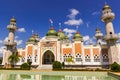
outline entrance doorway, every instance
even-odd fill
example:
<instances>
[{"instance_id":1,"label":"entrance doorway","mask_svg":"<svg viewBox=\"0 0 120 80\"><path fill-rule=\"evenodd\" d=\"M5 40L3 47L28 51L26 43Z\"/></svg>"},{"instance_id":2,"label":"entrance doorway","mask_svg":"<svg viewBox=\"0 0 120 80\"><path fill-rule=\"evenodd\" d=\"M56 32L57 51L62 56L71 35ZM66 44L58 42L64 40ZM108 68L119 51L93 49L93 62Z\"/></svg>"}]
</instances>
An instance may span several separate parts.
<instances>
[{"instance_id":1,"label":"entrance doorway","mask_svg":"<svg viewBox=\"0 0 120 80\"><path fill-rule=\"evenodd\" d=\"M49 50L45 52L42 59L42 64L53 64L53 63L55 59L54 54Z\"/></svg>"}]
</instances>

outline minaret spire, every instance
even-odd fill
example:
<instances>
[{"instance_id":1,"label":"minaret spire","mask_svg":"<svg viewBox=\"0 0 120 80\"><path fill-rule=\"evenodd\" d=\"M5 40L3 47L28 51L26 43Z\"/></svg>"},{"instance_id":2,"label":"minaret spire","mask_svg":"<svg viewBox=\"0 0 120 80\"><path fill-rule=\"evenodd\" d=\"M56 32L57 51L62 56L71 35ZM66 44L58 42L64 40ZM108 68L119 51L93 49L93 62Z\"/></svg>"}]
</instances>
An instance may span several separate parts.
<instances>
[{"instance_id":1,"label":"minaret spire","mask_svg":"<svg viewBox=\"0 0 120 80\"><path fill-rule=\"evenodd\" d=\"M117 39L118 41L118 36L119 35L115 34L114 29L112 22L115 17L115 15L112 11L111 7L107 4L103 7L102 11L102 15L101 20L105 23L106 35L104 36L104 40L106 40L108 48L109 58L109 64L111 64L115 62L119 62L118 55L118 53L114 51L118 50L117 49L116 44Z\"/></svg>"},{"instance_id":2,"label":"minaret spire","mask_svg":"<svg viewBox=\"0 0 120 80\"><path fill-rule=\"evenodd\" d=\"M15 31L17 30L16 21L16 20L13 16L10 20L10 23L7 27L8 31L9 29L8 40L4 42L4 46L5 45L7 49L6 50L6 56L7 54L6 59L8 60L3 59L5 60L2 62L9 64L8 59L9 56L13 54L16 54L16 50L17 52L16 47L17 43L14 41L15 37ZM7 62L4 62L5 61Z\"/></svg>"}]
</instances>

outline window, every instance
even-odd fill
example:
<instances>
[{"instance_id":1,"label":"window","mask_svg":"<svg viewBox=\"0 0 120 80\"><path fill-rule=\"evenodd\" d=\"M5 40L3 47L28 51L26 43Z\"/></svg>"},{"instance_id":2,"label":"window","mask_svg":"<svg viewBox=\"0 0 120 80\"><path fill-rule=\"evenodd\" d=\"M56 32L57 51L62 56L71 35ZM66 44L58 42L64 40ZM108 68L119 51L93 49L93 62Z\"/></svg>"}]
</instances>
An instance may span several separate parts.
<instances>
[{"instance_id":1,"label":"window","mask_svg":"<svg viewBox=\"0 0 120 80\"><path fill-rule=\"evenodd\" d=\"M82 62L82 59L80 54L77 54L76 57L76 62Z\"/></svg>"},{"instance_id":2,"label":"window","mask_svg":"<svg viewBox=\"0 0 120 80\"><path fill-rule=\"evenodd\" d=\"M100 62L100 59L98 55L94 55L94 62Z\"/></svg>"},{"instance_id":3,"label":"window","mask_svg":"<svg viewBox=\"0 0 120 80\"><path fill-rule=\"evenodd\" d=\"M107 54L103 54L102 56L103 62L109 62L108 55Z\"/></svg>"},{"instance_id":4,"label":"window","mask_svg":"<svg viewBox=\"0 0 120 80\"><path fill-rule=\"evenodd\" d=\"M34 62L37 62L37 57L39 56L35 55L34 59L35 57Z\"/></svg>"},{"instance_id":5,"label":"window","mask_svg":"<svg viewBox=\"0 0 120 80\"><path fill-rule=\"evenodd\" d=\"M25 62L25 58L23 57L22 56L21 62Z\"/></svg>"},{"instance_id":6,"label":"window","mask_svg":"<svg viewBox=\"0 0 120 80\"><path fill-rule=\"evenodd\" d=\"M112 34L112 32L109 33Z\"/></svg>"},{"instance_id":7,"label":"window","mask_svg":"<svg viewBox=\"0 0 120 80\"><path fill-rule=\"evenodd\" d=\"M86 54L85 59L86 62L90 62L91 61L90 56L91 55L87 55Z\"/></svg>"},{"instance_id":8,"label":"window","mask_svg":"<svg viewBox=\"0 0 120 80\"><path fill-rule=\"evenodd\" d=\"M29 55L28 54L27 61L28 62L32 62L32 57Z\"/></svg>"}]
</instances>

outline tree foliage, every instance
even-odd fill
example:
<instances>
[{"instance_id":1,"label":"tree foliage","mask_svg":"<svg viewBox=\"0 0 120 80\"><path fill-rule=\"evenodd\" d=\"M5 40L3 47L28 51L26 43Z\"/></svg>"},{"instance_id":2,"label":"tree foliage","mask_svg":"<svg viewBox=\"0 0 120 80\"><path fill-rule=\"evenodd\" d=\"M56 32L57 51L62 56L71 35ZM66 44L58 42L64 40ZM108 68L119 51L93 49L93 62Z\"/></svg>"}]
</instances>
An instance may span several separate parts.
<instances>
[{"instance_id":1,"label":"tree foliage","mask_svg":"<svg viewBox=\"0 0 120 80\"><path fill-rule=\"evenodd\" d=\"M111 70L117 72L119 72L120 70L120 65L118 63L114 62L115 63L111 64Z\"/></svg>"},{"instance_id":2,"label":"tree foliage","mask_svg":"<svg viewBox=\"0 0 120 80\"><path fill-rule=\"evenodd\" d=\"M55 61L52 66L54 70L55 69L62 69L62 65L59 61Z\"/></svg>"},{"instance_id":3,"label":"tree foliage","mask_svg":"<svg viewBox=\"0 0 120 80\"><path fill-rule=\"evenodd\" d=\"M14 67L15 63L17 63L20 59L21 56L20 56L16 54L13 54L8 57L8 61L10 62L12 67Z\"/></svg>"},{"instance_id":4,"label":"tree foliage","mask_svg":"<svg viewBox=\"0 0 120 80\"><path fill-rule=\"evenodd\" d=\"M71 62L74 63L74 59L73 61L74 57L68 57L66 60L66 62L71 63Z\"/></svg>"},{"instance_id":5,"label":"tree foliage","mask_svg":"<svg viewBox=\"0 0 120 80\"><path fill-rule=\"evenodd\" d=\"M29 70L30 68L28 63L24 63L19 67L23 70Z\"/></svg>"}]
</instances>

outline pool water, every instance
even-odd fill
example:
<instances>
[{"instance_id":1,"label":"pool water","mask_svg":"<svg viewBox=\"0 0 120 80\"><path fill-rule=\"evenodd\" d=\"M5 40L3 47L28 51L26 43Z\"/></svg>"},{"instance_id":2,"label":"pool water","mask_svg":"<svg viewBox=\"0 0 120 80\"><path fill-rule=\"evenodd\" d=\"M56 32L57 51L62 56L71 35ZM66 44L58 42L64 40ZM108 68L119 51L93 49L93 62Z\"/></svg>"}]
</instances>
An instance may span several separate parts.
<instances>
[{"instance_id":1,"label":"pool water","mask_svg":"<svg viewBox=\"0 0 120 80\"><path fill-rule=\"evenodd\" d=\"M86 72L72 71L55 71L37 72L23 71L0 71L0 80L120 80L120 79L117 79L113 77L108 75L107 72Z\"/></svg>"}]
</instances>

